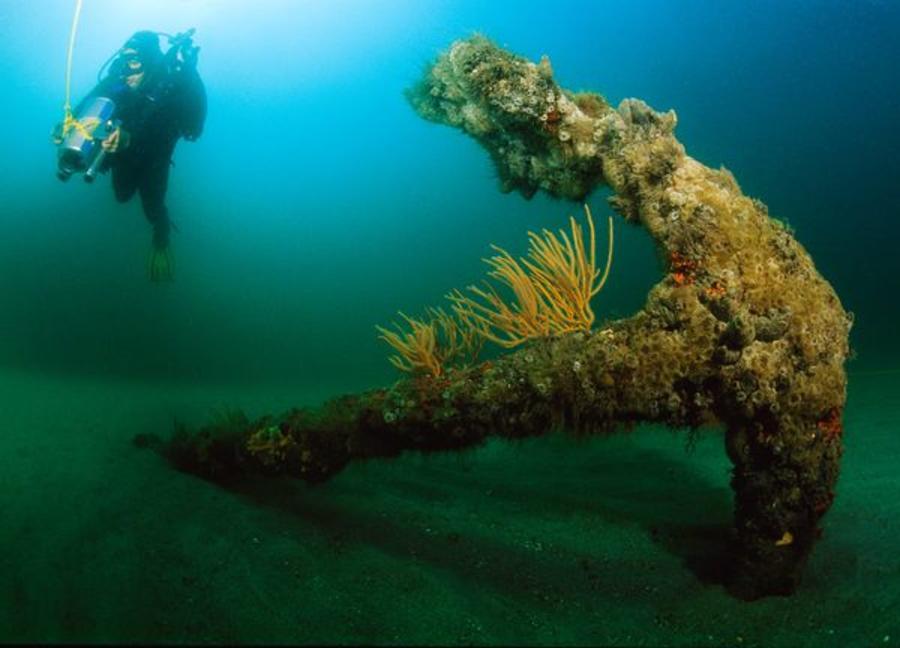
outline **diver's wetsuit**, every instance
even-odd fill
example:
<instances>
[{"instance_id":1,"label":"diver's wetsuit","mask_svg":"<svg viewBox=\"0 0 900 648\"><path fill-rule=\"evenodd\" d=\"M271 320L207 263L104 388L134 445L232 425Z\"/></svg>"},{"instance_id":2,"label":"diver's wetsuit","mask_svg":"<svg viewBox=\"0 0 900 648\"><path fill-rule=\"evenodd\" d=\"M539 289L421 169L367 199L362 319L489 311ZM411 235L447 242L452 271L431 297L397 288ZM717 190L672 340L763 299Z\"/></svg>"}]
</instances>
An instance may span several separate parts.
<instances>
[{"instance_id":1,"label":"diver's wetsuit","mask_svg":"<svg viewBox=\"0 0 900 648\"><path fill-rule=\"evenodd\" d=\"M194 141L202 132L206 114L206 94L202 81L194 68L186 68L178 72L155 78L152 70L148 72L148 78L136 89L129 88L121 78L107 77L92 92L86 101L96 96L107 96L116 102L115 118L121 121L121 127L131 139L126 144L123 140L117 152L106 156L102 169L111 169L115 197L121 202L127 201L137 192L140 196L145 216L154 228L154 247L164 250L168 245L170 225L165 200L170 165L176 142L181 136Z\"/></svg>"}]
</instances>

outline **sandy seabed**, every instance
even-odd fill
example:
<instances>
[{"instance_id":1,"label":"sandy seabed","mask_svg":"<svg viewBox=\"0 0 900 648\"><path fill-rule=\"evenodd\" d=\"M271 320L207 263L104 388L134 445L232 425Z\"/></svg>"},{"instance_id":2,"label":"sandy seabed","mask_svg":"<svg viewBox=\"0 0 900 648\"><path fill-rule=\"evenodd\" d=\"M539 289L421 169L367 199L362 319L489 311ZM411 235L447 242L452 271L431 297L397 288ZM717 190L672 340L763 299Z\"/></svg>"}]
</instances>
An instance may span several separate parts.
<instances>
[{"instance_id":1,"label":"sandy seabed","mask_svg":"<svg viewBox=\"0 0 900 648\"><path fill-rule=\"evenodd\" d=\"M0 642L171 643L650 645L897 645L900 638L900 372L850 373L843 468L837 499L796 595L747 603L729 597L717 578L731 513L729 466L718 431L703 431L688 448L687 435L649 427L609 438L576 440L558 434L517 443L495 442L462 454L405 457L353 465L327 484L312 488L294 480L248 482L229 490L175 471L157 455L131 444L136 433L169 434L175 420L196 425L225 407L243 407L251 416L319 402L339 391L284 385L253 386L130 382L6 371L0 374Z\"/></svg>"}]
</instances>

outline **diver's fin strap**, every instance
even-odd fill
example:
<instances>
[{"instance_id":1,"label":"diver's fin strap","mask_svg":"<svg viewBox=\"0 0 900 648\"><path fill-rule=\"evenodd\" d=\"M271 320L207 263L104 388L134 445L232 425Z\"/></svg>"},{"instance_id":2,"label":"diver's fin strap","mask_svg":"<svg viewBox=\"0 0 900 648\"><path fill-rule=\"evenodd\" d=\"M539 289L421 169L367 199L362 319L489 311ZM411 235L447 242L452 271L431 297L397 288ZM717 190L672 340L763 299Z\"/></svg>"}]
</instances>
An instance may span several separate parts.
<instances>
[{"instance_id":1,"label":"diver's fin strap","mask_svg":"<svg viewBox=\"0 0 900 648\"><path fill-rule=\"evenodd\" d=\"M79 120L74 117L69 106L65 106L65 115L62 127L62 136L66 137L71 130L75 129L86 139L90 141L94 140L93 133L100 124L100 120L95 117L90 117L83 120Z\"/></svg>"}]
</instances>

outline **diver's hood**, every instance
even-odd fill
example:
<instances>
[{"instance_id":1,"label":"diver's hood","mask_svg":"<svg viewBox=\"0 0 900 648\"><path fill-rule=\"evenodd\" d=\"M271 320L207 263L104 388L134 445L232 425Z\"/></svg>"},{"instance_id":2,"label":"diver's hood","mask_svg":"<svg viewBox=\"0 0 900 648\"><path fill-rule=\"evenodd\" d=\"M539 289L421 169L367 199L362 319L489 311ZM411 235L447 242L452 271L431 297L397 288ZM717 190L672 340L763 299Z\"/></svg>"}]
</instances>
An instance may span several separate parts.
<instances>
[{"instance_id":1,"label":"diver's hood","mask_svg":"<svg viewBox=\"0 0 900 648\"><path fill-rule=\"evenodd\" d=\"M159 44L159 37L156 32L146 31L139 31L130 37L123 46L121 50L132 49L137 52L137 57L141 62L145 68L151 68L163 58L163 53Z\"/></svg>"}]
</instances>

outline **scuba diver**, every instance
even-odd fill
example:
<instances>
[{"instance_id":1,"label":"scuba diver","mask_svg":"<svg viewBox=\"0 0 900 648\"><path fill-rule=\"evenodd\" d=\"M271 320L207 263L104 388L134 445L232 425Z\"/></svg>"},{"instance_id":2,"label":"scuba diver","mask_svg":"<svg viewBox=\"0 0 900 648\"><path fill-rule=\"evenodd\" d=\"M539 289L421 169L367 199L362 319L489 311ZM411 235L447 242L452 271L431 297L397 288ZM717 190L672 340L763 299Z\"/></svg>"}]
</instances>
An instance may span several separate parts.
<instances>
[{"instance_id":1,"label":"scuba diver","mask_svg":"<svg viewBox=\"0 0 900 648\"><path fill-rule=\"evenodd\" d=\"M67 111L66 120L54 131L54 141L60 146L58 176L65 181L75 172L85 172L85 181L92 181L95 173L110 170L115 197L120 202L127 202L137 193L140 197L144 215L153 228L152 246L148 270L151 281L167 281L172 279L172 258L169 244L171 224L165 202L172 155L179 137L193 142L201 135L206 115L206 92L196 68L197 48L190 42L194 30L169 38L170 48L165 55L160 47L158 32L138 31L103 65L96 88L71 112ZM105 77L100 77L108 65L109 70Z\"/></svg>"}]
</instances>

